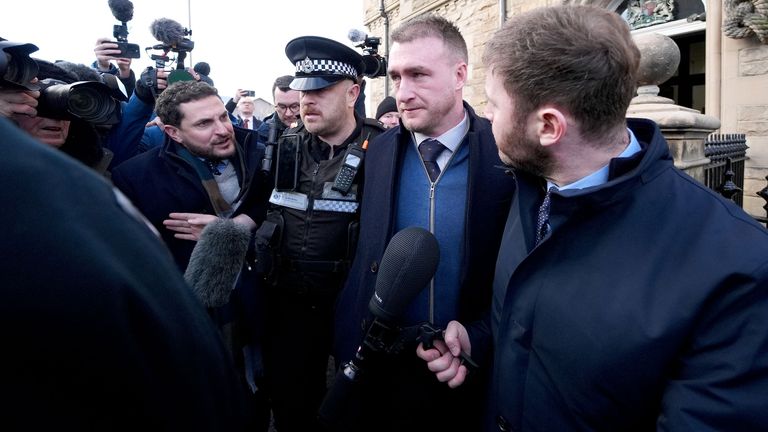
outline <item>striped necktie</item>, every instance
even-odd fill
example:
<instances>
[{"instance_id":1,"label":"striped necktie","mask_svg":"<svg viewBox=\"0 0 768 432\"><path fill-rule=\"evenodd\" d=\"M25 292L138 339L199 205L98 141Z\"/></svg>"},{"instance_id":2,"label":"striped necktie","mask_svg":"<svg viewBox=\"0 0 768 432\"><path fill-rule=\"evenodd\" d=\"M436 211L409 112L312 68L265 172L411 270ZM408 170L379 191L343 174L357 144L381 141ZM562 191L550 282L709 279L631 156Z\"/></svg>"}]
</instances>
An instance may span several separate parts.
<instances>
[{"instance_id":1,"label":"striped necktie","mask_svg":"<svg viewBox=\"0 0 768 432\"><path fill-rule=\"evenodd\" d=\"M439 165L436 163L439 156L446 148L443 144L436 140L430 138L423 141L418 147L420 153L431 182L435 182L439 176L441 171Z\"/></svg>"}]
</instances>

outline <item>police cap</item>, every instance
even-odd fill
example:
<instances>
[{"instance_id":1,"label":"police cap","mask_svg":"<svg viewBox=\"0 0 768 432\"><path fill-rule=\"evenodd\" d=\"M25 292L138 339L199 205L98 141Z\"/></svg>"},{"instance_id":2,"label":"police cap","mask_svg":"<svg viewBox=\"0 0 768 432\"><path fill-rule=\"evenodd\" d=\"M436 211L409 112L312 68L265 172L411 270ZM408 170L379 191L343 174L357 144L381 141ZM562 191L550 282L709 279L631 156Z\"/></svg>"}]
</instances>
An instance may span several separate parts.
<instances>
[{"instance_id":1,"label":"police cap","mask_svg":"<svg viewBox=\"0 0 768 432\"><path fill-rule=\"evenodd\" d=\"M296 67L295 77L289 87L294 90L305 91L322 89L344 79L350 79L357 82L357 77L363 74L365 68L362 55L351 48L339 42L326 38L314 36L306 36L293 39L286 46L285 51L288 58Z\"/></svg>"}]
</instances>

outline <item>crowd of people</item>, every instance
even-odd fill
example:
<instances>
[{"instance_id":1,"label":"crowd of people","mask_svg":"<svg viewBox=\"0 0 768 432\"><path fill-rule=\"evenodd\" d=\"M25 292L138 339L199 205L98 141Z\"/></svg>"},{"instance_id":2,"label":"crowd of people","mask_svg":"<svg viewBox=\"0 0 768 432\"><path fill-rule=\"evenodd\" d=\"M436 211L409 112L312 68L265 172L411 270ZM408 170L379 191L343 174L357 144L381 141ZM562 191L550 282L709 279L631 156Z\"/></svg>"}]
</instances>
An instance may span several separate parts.
<instances>
[{"instance_id":1,"label":"crowd of people","mask_svg":"<svg viewBox=\"0 0 768 432\"><path fill-rule=\"evenodd\" d=\"M480 115L464 99L470 53L458 26L441 16L423 13L392 30L387 72L394 88L368 119L360 111L367 61L360 52L332 39L306 35L287 42L284 61L295 66L295 74L277 77L272 88L274 112L258 119L251 93L239 88L225 104L210 75L210 64L197 63L182 80L170 79L168 70L149 68L136 74L111 39L97 39L92 66L34 59L23 79L0 68L0 136L7 155L0 161L6 233L1 241L5 279L1 305L8 351L0 361L6 400L5 423L15 429L294 431L667 430L767 431L768 427L768 233L747 214L676 168L659 128L649 120L625 118L636 87L640 54L622 17L599 7L567 5L539 8L512 16L484 48L486 106ZM382 325L369 305L382 300L377 281L391 238L412 226L427 229L437 241L440 259L430 281L405 305L403 314ZM76 88L84 82L117 112L95 118L77 109ZM343 371L333 384L349 403L324 417L329 368ZM14 61L35 50L27 45L2 41ZM72 103L55 103L54 92ZM360 374L343 375L351 364Z\"/></svg>"}]
</instances>

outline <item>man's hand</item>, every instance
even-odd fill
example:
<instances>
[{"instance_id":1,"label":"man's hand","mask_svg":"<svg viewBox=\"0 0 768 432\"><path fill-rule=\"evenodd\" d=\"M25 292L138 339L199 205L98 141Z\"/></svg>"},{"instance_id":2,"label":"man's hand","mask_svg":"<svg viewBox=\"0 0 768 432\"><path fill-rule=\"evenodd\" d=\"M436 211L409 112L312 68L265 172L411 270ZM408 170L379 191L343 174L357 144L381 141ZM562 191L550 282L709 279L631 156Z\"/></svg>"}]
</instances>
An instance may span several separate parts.
<instances>
[{"instance_id":1,"label":"man's hand","mask_svg":"<svg viewBox=\"0 0 768 432\"><path fill-rule=\"evenodd\" d=\"M167 87L167 77L169 72L163 69L156 69L148 66L141 74L139 79L137 80L134 92L137 97L143 102L148 105L154 105L155 101L155 95L158 94ZM156 83L156 87L154 90L150 87L149 83Z\"/></svg>"},{"instance_id":2,"label":"man's hand","mask_svg":"<svg viewBox=\"0 0 768 432\"><path fill-rule=\"evenodd\" d=\"M111 68L111 61L116 61L120 79L121 78L130 78L131 66L132 59L129 58L115 57L121 53L117 43L107 38L98 38L94 50L94 54L96 55L98 70L102 72L108 72Z\"/></svg>"},{"instance_id":3,"label":"man's hand","mask_svg":"<svg viewBox=\"0 0 768 432\"><path fill-rule=\"evenodd\" d=\"M159 117L156 117L146 123L145 128L158 127L162 130L164 126L163 122L161 121Z\"/></svg>"},{"instance_id":4,"label":"man's hand","mask_svg":"<svg viewBox=\"0 0 768 432\"><path fill-rule=\"evenodd\" d=\"M170 213L169 218L163 221L163 225L168 229L175 232L174 237L180 239L198 241L203 230L208 224L218 219L216 215L192 213ZM251 231L256 228L256 224L248 215L242 214L232 219L233 222L246 227Z\"/></svg>"},{"instance_id":5,"label":"man's hand","mask_svg":"<svg viewBox=\"0 0 768 432\"><path fill-rule=\"evenodd\" d=\"M119 72L119 78L130 78L131 74L131 68L132 58L115 58Z\"/></svg>"},{"instance_id":6,"label":"man's hand","mask_svg":"<svg viewBox=\"0 0 768 432\"><path fill-rule=\"evenodd\" d=\"M202 230L210 223L217 219L217 216L208 214L188 213L170 213L169 218L163 221L163 225L168 229L175 232L174 237L179 239L195 241L199 240Z\"/></svg>"},{"instance_id":7,"label":"man's hand","mask_svg":"<svg viewBox=\"0 0 768 432\"><path fill-rule=\"evenodd\" d=\"M468 370L466 366L462 364L460 355L462 350L468 354L471 354L471 345L465 327L456 321L451 321L446 328L443 337L443 341L438 339L434 340L434 345L432 349L425 350L420 343L416 352L417 356L426 361L429 370L435 373L437 379L441 382L447 382L449 387L455 388L461 385L464 381L467 375Z\"/></svg>"},{"instance_id":8,"label":"man's hand","mask_svg":"<svg viewBox=\"0 0 768 432\"><path fill-rule=\"evenodd\" d=\"M237 90L234 97L233 96L233 101L236 103L244 96L245 90L241 89L237 89Z\"/></svg>"},{"instance_id":9,"label":"man's hand","mask_svg":"<svg viewBox=\"0 0 768 432\"><path fill-rule=\"evenodd\" d=\"M157 69L157 87L159 91L161 91L165 89L168 85L167 78L170 73L170 71L163 69Z\"/></svg>"},{"instance_id":10,"label":"man's hand","mask_svg":"<svg viewBox=\"0 0 768 432\"><path fill-rule=\"evenodd\" d=\"M107 38L100 38L96 40L96 45L94 48L94 53L96 56L98 69L103 72L110 71L110 61L116 58L114 56L120 54L117 43Z\"/></svg>"},{"instance_id":11,"label":"man's hand","mask_svg":"<svg viewBox=\"0 0 768 432\"><path fill-rule=\"evenodd\" d=\"M19 115L36 116L38 111L34 108L38 105L37 99L40 95L40 91L35 91L0 88L0 116L6 117L10 117L15 114Z\"/></svg>"}]
</instances>

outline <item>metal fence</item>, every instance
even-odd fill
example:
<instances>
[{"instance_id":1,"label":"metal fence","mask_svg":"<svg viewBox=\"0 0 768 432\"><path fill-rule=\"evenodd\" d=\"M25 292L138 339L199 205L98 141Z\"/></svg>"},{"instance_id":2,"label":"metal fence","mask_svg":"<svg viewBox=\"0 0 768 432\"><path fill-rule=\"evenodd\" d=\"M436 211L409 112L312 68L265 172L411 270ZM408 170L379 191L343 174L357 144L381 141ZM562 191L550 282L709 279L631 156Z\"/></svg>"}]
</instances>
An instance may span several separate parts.
<instances>
[{"instance_id":1,"label":"metal fence","mask_svg":"<svg viewBox=\"0 0 768 432\"><path fill-rule=\"evenodd\" d=\"M744 170L747 146L745 134L710 134L705 143L705 156L710 159L710 163L705 168L705 184L725 197L731 199L739 206L743 206Z\"/></svg>"}]
</instances>

